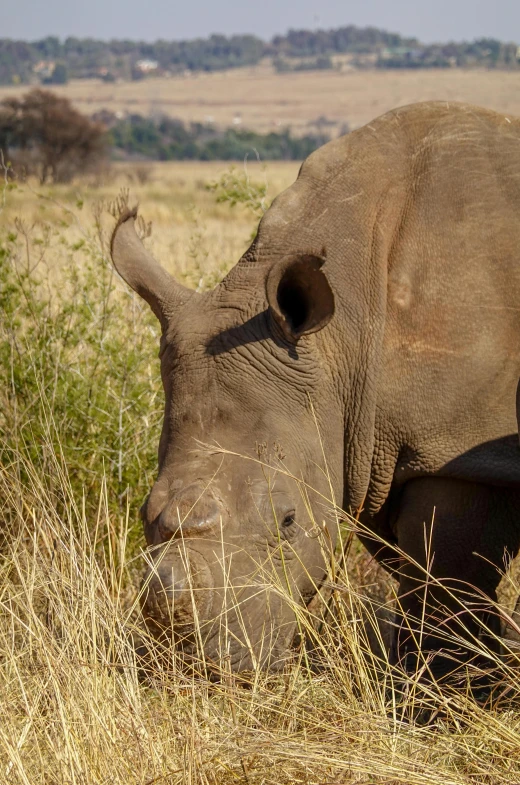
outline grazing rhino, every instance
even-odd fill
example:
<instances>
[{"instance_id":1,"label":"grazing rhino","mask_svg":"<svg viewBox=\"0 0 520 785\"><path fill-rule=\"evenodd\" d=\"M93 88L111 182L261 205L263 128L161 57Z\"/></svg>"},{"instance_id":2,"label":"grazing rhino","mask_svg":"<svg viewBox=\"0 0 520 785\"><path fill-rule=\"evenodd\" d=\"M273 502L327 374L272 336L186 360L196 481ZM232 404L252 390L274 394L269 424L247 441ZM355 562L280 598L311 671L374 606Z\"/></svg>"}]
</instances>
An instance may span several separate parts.
<instances>
[{"instance_id":1,"label":"grazing rhino","mask_svg":"<svg viewBox=\"0 0 520 785\"><path fill-rule=\"evenodd\" d=\"M431 656L430 670L439 677L471 659L472 644L490 610L506 554L515 555L520 541L520 471L514 400L520 366L520 121L469 105L428 102L392 111L353 133L324 145L304 162L296 182L277 198L261 220L254 243L220 284L210 293L198 293L182 287L145 250L134 229L135 210L122 215L112 235L112 259L120 275L151 307L162 325L160 356L165 396L164 422L159 448L159 475L141 512L153 562L146 580L145 612L153 628L182 636L191 630L211 661L225 655L234 669L281 665L296 627L294 605L309 602L326 574L329 553L316 533L325 522L331 549L338 535L334 505L359 514L363 543L399 579L400 623L396 625L392 657L408 669L416 667L419 647ZM468 647L448 638L463 629ZM188 654L198 642L187 636L183 647ZM268 455L285 468L266 468ZM432 575L425 589L425 568Z\"/></svg>"}]
</instances>

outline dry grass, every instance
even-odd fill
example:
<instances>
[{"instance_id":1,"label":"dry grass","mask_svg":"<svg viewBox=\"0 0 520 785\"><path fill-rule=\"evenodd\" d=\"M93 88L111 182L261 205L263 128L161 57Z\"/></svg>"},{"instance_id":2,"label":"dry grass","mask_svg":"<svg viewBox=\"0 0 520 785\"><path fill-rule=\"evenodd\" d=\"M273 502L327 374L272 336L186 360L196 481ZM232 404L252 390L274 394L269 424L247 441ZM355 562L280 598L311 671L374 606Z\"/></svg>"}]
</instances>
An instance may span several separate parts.
<instances>
[{"instance_id":1,"label":"dry grass","mask_svg":"<svg viewBox=\"0 0 520 785\"><path fill-rule=\"evenodd\" d=\"M276 74L264 66L182 77L106 84L96 80L76 80L65 86L52 89L69 98L83 112L90 114L104 108L114 111L139 113L143 115L162 113L190 122L207 122L210 117L216 125L226 127L232 125L234 118L240 116L243 126L262 132L266 132L289 126L298 134L313 129L318 118L325 117L332 123L328 130L333 134L346 123L352 128L358 127L392 108L423 100L465 101L506 113L520 115L520 72L450 69L433 70L357 71L342 73L334 71ZM18 94L28 88L0 87L0 100L8 95Z\"/></svg>"},{"instance_id":2,"label":"dry grass","mask_svg":"<svg viewBox=\"0 0 520 785\"><path fill-rule=\"evenodd\" d=\"M384 785L473 785L479 783L516 785L520 777L520 713L510 708L484 709L463 695L451 696L432 688L424 695L412 679L405 702L412 711L425 701L434 708L434 720L426 727L400 720L403 701L387 663L371 656L362 619L362 589L342 570L336 571L333 613L317 640L318 672L308 671L304 655L297 652L282 674L253 673L238 679L222 669L222 679L216 683L207 679L203 665L191 676L178 669L172 659L167 670L153 642L146 680L141 681L132 635L142 635L136 589L130 579L136 567L127 556L128 530L123 526L113 538L104 497L100 497L100 513L94 527L74 499L64 474L62 491L70 497L68 516L56 515L45 480L25 465L30 482L22 487L10 467L4 467L0 476L0 494L17 502L17 530L0 564L0 707L0 782L49 785L61 783L141 785L160 783L275 785L282 783ZM301 626L313 637L313 619L297 608ZM516 674L502 666L504 681L516 692Z\"/></svg>"},{"instance_id":3,"label":"dry grass","mask_svg":"<svg viewBox=\"0 0 520 785\"><path fill-rule=\"evenodd\" d=\"M437 714L428 727L401 721L397 704L403 701L385 658L375 659L367 640L366 596L389 598L393 588L387 583L383 592L373 585L383 577L360 547L352 547L347 570L337 568L330 616L316 639L314 619L296 607L300 624L315 642L320 669L311 672L300 650L282 674L253 673L241 681L224 671L220 683L210 683L203 673L185 674L171 662L168 670L152 643L149 677L142 681L132 636L143 636L138 606L138 576L143 561L132 539L130 510L113 511L111 480L96 463L99 493L95 504L88 507L55 436L66 424L55 421L54 387L38 390L39 408L31 408L30 417L39 417L39 439L32 452L17 442L0 468L0 498L3 520L10 523L0 560L0 783L32 785L97 785L210 784L277 785L281 783L383 785L517 785L520 780L520 710L506 703L484 710L469 697L433 691L426 695L410 679L407 703L409 710L427 700ZM65 271L76 264L80 275L87 245L103 241L107 215L95 204L114 197L120 185L133 180L133 191L140 196L144 217L154 221L153 250L174 271L188 280L202 276L204 286L218 278L246 246L256 218L243 207L218 206L203 184L221 174L220 165L172 165L151 168L146 183L136 170L118 170L115 178L86 190L83 183L37 192L24 185L8 193L0 218L0 242L17 233L20 258L45 259L41 274L66 287ZM294 177L296 165L253 170L255 180L267 177L271 197ZM517 694L517 673L498 661L504 684ZM155 360L150 356L138 372L146 379ZM121 320L119 329L132 341L131 327ZM95 258L101 266L108 262L102 246ZM157 395L157 372L148 381ZM40 378L42 370L34 357L35 375ZM518 594L518 584L512 582L509 595ZM94 332L87 337L93 349L97 340ZM0 447L5 436L0 415ZM40 452L45 454L44 472L39 462ZM122 407L114 401L114 419Z\"/></svg>"},{"instance_id":4,"label":"dry grass","mask_svg":"<svg viewBox=\"0 0 520 785\"><path fill-rule=\"evenodd\" d=\"M138 199L141 214L154 225L149 247L164 266L181 278L197 287L200 277L208 276L213 283L225 273L248 247L257 218L250 210L239 205L231 209L228 204L219 204L207 186L229 171L231 167L226 163L187 162L170 163L114 164L110 171L88 182L80 181L72 184L40 187L33 183L17 183L0 214L0 227L13 226L16 216L20 217L31 232L41 233L47 226L61 231L53 241L56 245L51 262L58 269L64 256L62 239L72 242L84 240L85 227L91 228L96 216L108 202L115 199L121 188L130 188L133 198ZM254 160L232 167L242 179L267 186L267 202L293 182L299 169L299 162L281 162L265 166Z\"/></svg>"}]
</instances>

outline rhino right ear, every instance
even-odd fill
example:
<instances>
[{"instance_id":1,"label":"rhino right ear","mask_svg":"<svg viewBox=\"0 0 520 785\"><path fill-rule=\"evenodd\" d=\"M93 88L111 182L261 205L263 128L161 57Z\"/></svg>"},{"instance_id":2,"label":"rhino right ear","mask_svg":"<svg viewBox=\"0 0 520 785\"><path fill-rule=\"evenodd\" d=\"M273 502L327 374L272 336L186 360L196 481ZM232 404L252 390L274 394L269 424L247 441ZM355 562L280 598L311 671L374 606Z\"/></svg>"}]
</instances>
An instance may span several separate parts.
<instances>
[{"instance_id":1,"label":"rhino right ear","mask_svg":"<svg viewBox=\"0 0 520 785\"><path fill-rule=\"evenodd\" d=\"M137 214L137 208L125 210L121 215L113 231L110 248L112 261L117 271L127 284L143 298L148 303L164 329L176 307L194 293L179 284L151 255L146 249L136 233L134 225Z\"/></svg>"},{"instance_id":2,"label":"rhino right ear","mask_svg":"<svg viewBox=\"0 0 520 785\"><path fill-rule=\"evenodd\" d=\"M272 315L289 340L296 341L303 336L320 331L328 324L334 313L334 296L326 275L321 269L325 261L324 255L306 254L298 254L283 258L274 264L268 275L266 285L266 295Z\"/></svg>"}]
</instances>

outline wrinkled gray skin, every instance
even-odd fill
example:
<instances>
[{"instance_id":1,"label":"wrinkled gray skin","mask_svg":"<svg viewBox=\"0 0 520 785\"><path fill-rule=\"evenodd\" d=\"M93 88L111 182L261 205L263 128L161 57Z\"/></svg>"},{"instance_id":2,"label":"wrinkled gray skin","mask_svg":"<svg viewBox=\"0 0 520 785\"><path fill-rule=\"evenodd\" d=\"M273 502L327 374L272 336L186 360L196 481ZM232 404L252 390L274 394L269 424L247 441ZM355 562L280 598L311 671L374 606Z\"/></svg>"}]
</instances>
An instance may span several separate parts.
<instances>
[{"instance_id":1,"label":"wrinkled gray skin","mask_svg":"<svg viewBox=\"0 0 520 785\"><path fill-rule=\"evenodd\" d=\"M166 401L157 480L143 509L145 532L156 567L150 578L144 606L151 626L181 636L194 628L194 612L202 623L205 653L210 660L227 653L234 669L280 665L296 631L292 605L266 584L277 581L300 605L311 599L327 568L327 554L314 531L325 522L333 544L337 525L330 513L332 496L347 512L363 508L364 544L398 577L401 602L407 619L394 634L393 658L413 668L424 601L423 568L427 563L440 584L429 587L425 615L437 629L422 636L422 650L437 653L431 668L440 675L452 669L443 635L463 622L474 636L494 597L505 553L516 554L520 538L520 469L514 393L520 372L520 121L464 104L422 103L391 112L352 134L325 145L306 160L295 183L276 199L260 223L257 238L241 260L210 294L184 290L148 255L134 232L132 212L122 216L114 233L112 252L117 271L151 306L162 323L161 364ZM258 444L267 444L267 456L283 450L286 469L307 482L314 523L296 482L271 470L272 495L259 462L202 448L201 442L256 459ZM395 557L394 544L415 561L415 567ZM473 610L460 612L454 592ZM459 663L471 657L458 646L455 657ZM478 601L468 593L468 586L478 589ZM325 478L323 452L331 475Z\"/></svg>"}]
</instances>

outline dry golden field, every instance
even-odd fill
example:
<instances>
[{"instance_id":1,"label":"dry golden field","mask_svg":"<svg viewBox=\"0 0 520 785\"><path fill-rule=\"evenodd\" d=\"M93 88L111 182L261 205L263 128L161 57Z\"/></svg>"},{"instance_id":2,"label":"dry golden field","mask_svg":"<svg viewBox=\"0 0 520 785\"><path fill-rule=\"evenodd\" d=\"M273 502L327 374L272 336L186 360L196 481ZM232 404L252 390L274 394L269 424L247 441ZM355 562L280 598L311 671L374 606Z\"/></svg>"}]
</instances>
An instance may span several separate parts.
<instances>
[{"instance_id":1,"label":"dry golden field","mask_svg":"<svg viewBox=\"0 0 520 785\"><path fill-rule=\"evenodd\" d=\"M157 257L182 280L201 289L213 286L246 248L263 207L296 177L297 163L237 166L232 177L226 164L172 163L164 165L121 165L94 180L42 187L30 182L0 189L0 785L340 785L517 785L520 781L520 713L517 699L517 665L498 661L503 699L484 708L469 695L422 687L410 678L404 699L383 654L376 658L363 621L368 597L383 603L392 598L392 585L354 542L346 568L337 566L331 610L316 642L321 668L313 672L301 648L282 674L252 673L239 679L225 671L219 683L209 680L205 671L185 673L172 655L167 664L152 651L152 671L142 680L132 636L143 636L138 597L143 541L137 510L155 475L162 397L157 357L159 330L147 309L113 274L106 250L112 221L110 203L127 187L154 229L147 243ZM506 577L501 599L509 608L520 587ZM237 181L245 203L232 206L215 198L228 196ZM302 629L314 636L315 618L295 607ZM418 706L433 707L427 726L410 720ZM217 192L205 187L220 180Z\"/></svg>"},{"instance_id":2,"label":"dry golden field","mask_svg":"<svg viewBox=\"0 0 520 785\"><path fill-rule=\"evenodd\" d=\"M451 69L431 70L357 71L346 72L328 71L286 74L276 74L266 66L183 77L150 79L137 82L107 84L97 80L80 80L52 89L69 98L83 112L90 114L102 109L143 114L163 113L187 121L208 122L211 118L216 125L228 127L239 117L243 126L262 132L266 132L289 126L298 134L316 127L317 118L326 118L331 124L323 128L333 134L346 124L355 129L392 108L423 100L439 100L468 102L506 113L520 115L520 72ZM21 87L0 87L0 99L23 91Z\"/></svg>"},{"instance_id":3,"label":"dry golden field","mask_svg":"<svg viewBox=\"0 0 520 785\"><path fill-rule=\"evenodd\" d=\"M193 285L198 285L197 275L206 276L214 283L236 262L249 244L254 226L261 213L261 206L255 211L241 205L230 207L228 203L218 203L215 195L208 187L230 172L235 172L247 188L247 180L266 189L265 206L282 190L289 186L296 178L300 164L296 162L280 162L263 165L254 160L240 164L229 164L217 162L181 162L130 164L114 164L108 172L88 181L80 180L68 185L40 187L35 183L20 184L10 192L0 216L0 227L11 226L16 216L21 216L26 224L38 230L47 225L60 229L70 241L78 241L84 228L91 226L95 210L115 199L121 188L130 189L132 203L138 202L144 219L154 225L149 247L167 268ZM56 253L52 262L59 268L60 253ZM63 234L51 242L61 243Z\"/></svg>"}]
</instances>

